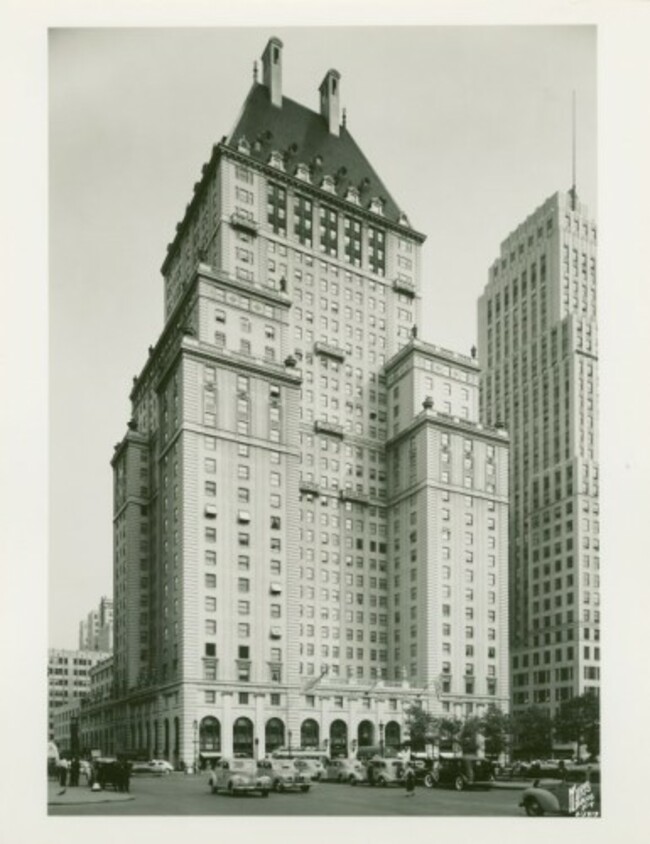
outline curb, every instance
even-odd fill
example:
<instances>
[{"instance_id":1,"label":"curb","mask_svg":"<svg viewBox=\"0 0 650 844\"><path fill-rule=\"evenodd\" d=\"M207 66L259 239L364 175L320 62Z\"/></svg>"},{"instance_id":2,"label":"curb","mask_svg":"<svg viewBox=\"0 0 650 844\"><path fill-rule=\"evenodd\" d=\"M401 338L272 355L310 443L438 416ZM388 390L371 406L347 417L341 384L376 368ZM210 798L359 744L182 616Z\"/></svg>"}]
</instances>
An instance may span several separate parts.
<instances>
[{"instance_id":1,"label":"curb","mask_svg":"<svg viewBox=\"0 0 650 844\"><path fill-rule=\"evenodd\" d=\"M103 803L104 804L118 802L126 802L134 800L133 796L116 797L107 797L95 799L77 800L48 800L47 806L54 805L90 805Z\"/></svg>"}]
</instances>

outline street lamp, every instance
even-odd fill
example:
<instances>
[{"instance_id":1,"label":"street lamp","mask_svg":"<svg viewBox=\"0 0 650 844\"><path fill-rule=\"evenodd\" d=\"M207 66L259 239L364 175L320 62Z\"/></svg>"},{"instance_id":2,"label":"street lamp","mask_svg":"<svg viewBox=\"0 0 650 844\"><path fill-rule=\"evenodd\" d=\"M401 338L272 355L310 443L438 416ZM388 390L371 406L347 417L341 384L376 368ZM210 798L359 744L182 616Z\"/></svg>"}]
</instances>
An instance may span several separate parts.
<instances>
[{"instance_id":1,"label":"street lamp","mask_svg":"<svg viewBox=\"0 0 650 844\"><path fill-rule=\"evenodd\" d=\"M198 766L198 721L195 719L193 722L193 742L194 746L193 765L193 771L195 774Z\"/></svg>"},{"instance_id":2,"label":"street lamp","mask_svg":"<svg viewBox=\"0 0 650 844\"><path fill-rule=\"evenodd\" d=\"M380 721L378 727L379 725L380 748L380 756L383 757L384 755L384 725L383 721Z\"/></svg>"},{"instance_id":3,"label":"street lamp","mask_svg":"<svg viewBox=\"0 0 650 844\"><path fill-rule=\"evenodd\" d=\"M291 753L292 745L292 732L290 729L288 732L288 747L289 753Z\"/></svg>"}]
</instances>

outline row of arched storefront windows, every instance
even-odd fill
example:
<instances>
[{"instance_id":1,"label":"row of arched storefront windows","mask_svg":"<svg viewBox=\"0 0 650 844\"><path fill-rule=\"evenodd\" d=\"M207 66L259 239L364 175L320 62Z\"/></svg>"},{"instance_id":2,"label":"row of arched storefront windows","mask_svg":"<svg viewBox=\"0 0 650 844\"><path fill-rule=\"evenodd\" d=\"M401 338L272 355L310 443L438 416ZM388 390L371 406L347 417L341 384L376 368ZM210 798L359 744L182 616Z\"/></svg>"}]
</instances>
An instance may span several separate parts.
<instances>
[{"instance_id":1,"label":"row of arched storefront windows","mask_svg":"<svg viewBox=\"0 0 650 844\"><path fill-rule=\"evenodd\" d=\"M350 736L347 724L340 718L331 723L328 735L322 737L328 740L328 750L330 754L348 753L350 749L349 744L353 739L359 748L379 745L382 739L379 735L379 727L369 720L365 720L359 723L355 735ZM233 723L233 754L252 757L254 753L254 723L247 717L240 717ZM201 720L199 731L199 752L221 752L221 725L217 717L207 716ZM281 747L285 747L290 743L284 723L280 718L271 718L266 723L264 731L264 749L267 754ZM321 748L322 744L319 725L314 719L307 719L302 722L299 737L292 737L294 745L304 749ZM398 748L401 740L400 725L394 721L388 721L384 728L383 743L386 748Z\"/></svg>"}]
</instances>

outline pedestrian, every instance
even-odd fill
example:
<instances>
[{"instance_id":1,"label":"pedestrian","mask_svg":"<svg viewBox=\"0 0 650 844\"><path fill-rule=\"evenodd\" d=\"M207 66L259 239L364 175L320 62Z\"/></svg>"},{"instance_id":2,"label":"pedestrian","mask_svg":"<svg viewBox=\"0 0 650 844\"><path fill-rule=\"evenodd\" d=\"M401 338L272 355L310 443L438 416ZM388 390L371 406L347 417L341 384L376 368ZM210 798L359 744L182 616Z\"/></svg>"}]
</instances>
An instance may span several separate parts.
<instances>
[{"instance_id":1,"label":"pedestrian","mask_svg":"<svg viewBox=\"0 0 650 844\"><path fill-rule=\"evenodd\" d=\"M406 797L411 797L415 796L415 775L412 767L409 765L407 765L404 780L406 792Z\"/></svg>"},{"instance_id":2,"label":"pedestrian","mask_svg":"<svg viewBox=\"0 0 650 844\"><path fill-rule=\"evenodd\" d=\"M76 757L74 757L71 763L70 772L70 787L78 787L79 783L80 765L79 759Z\"/></svg>"},{"instance_id":3,"label":"pedestrian","mask_svg":"<svg viewBox=\"0 0 650 844\"><path fill-rule=\"evenodd\" d=\"M66 759L62 759L60 762L59 771L59 780L61 787L65 788L67 784L68 774L68 764Z\"/></svg>"},{"instance_id":4,"label":"pedestrian","mask_svg":"<svg viewBox=\"0 0 650 844\"><path fill-rule=\"evenodd\" d=\"M125 759L123 765L123 785L125 792L129 793L130 788L131 763Z\"/></svg>"}]
</instances>

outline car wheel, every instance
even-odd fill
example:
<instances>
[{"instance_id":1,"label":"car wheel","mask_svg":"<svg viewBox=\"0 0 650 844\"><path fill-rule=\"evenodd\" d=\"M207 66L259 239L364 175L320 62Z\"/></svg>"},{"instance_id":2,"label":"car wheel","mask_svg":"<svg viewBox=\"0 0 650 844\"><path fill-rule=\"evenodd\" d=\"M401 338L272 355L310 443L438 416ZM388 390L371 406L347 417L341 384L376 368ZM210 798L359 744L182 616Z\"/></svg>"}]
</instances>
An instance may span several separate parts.
<instances>
[{"instance_id":1,"label":"car wheel","mask_svg":"<svg viewBox=\"0 0 650 844\"><path fill-rule=\"evenodd\" d=\"M277 785L277 789L279 793L281 793L285 791L285 787L283 783L282 782L278 782Z\"/></svg>"},{"instance_id":2,"label":"car wheel","mask_svg":"<svg viewBox=\"0 0 650 844\"><path fill-rule=\"evenodd\" d=\"M465 782L462 776L459 775L455 777L454 782L454 787L456 791L460 791L464 790L465 784Z\"/></svg>"},{"instance_id":3,"label":"car wheel","mask_svg":"<svg viewBox=\"0 0 650 844\"><path fill-rule=\"evenodd\" d=\"M386 787L387 783L385 779L383 777L379 779L378 783L380 786L381 787Z\"/></svg>"},{"instance_id":4,"label":"car wheel","mask_svg":"<svg viewBox=\"0 0 650 844\"><path fill-rule=\"evenodd\" d=\"M424 784L426 788L432 788L436 785L436 781L432 773L427 773L424 778Z\"/></svg>"},{"instance_id":5,"label":"car wheel","mask_svg":"<svg viewBox=\"0 0 650 844\"><path fill-rule=\"evenodd\" d=\"M234 791L232 783L233 782L229 782L227 788L227 789L229 796L233 796L234 795Z\"/></svg>"},{"instance_id":6,"label":"car wheel","mask_svg":"<svg viewBox=\"0 0 650 844\"><path fill-rule=\"evenodd\" d=\"M303 785L302 787L301 785L301 790L303 793L307 793L309 790L310 786L308 785Z\"/></svg>"},{"instance_id":7,"label":"car wheel","mask_svg":"<svg viewBox=\"0 0 650 844\"><path fill-rule=\"evenodd\" d=\"M355 776L353 775L351 775L349 779L349 784L353 786L356 786L357 784L357 780Z\"/></svg>"},{"instance_id":8,"label":"car wheel","mask_svg":"<svg viewBox=\"0 0 650 844\"><path fill-rule=\"evenodd\" d=\"M338 777L338 782L342 784L343 782L344 784L345 779L343 774L340 774Z\"/></svg>"},{"instance_id":9,"label":"car wheel","mask_svg":"<svg viewBox=\"0 0 650 844\"><path fill-rule=\"evenodd\" d=\"M267 790L262 790L261 795L262 797L267 798L268 798L269 795L269 791Z\"/></svg>"},{"instance_id":10,"label":"car wheel","mask_svg":"<svg viewBox=\"0 0 650 844\"><path fill-rule=\"evenodd\" d=\"M537 800L533 798L528 798L525 802L524 806L527 816L532 817L539 817L544 815L544 810Z\"/></svg>"},{"instance_id":11,"label":"car wheel","mask_svg":"<svg viewBox=\"0 0 650 844\"><path fill-rule=\"evenodd\" d=\"M211 785L211 793L213 794L217 794L218 792L217 788L215 785Z\"/></svg>"}]
</instances>

